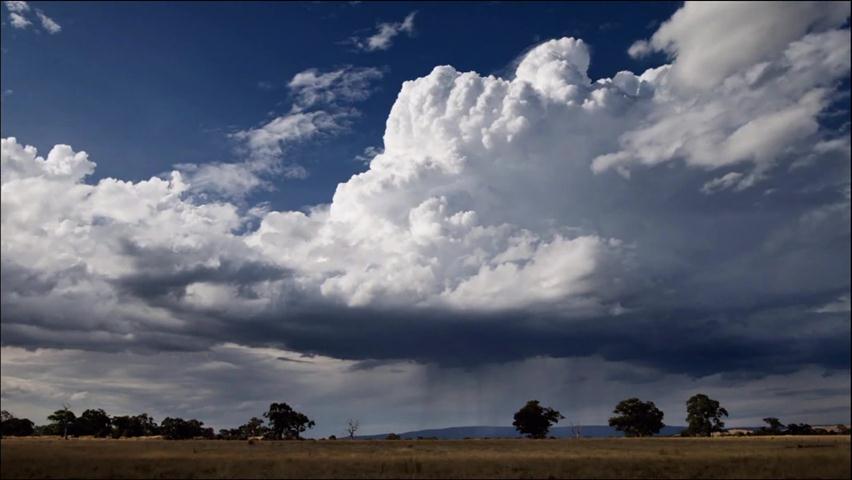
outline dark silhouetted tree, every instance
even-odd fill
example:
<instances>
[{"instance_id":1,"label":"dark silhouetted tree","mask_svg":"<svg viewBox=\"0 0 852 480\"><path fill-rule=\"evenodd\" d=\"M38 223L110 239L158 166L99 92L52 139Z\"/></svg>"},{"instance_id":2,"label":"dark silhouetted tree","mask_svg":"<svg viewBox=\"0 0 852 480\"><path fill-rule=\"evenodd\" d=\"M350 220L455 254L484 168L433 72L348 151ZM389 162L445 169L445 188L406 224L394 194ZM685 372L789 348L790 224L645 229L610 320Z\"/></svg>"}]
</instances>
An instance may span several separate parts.
<instances>
[{"instance_id":1,"label":"dark silhouetted tree","mask_svg":"<svg viewBox=\"0 0 852 480\"><path fill-rule=\"evenodd\" d=\"M762 427L758 432L759 434L770 435L780 435L784 433L785 427L778 418L774 417L767 417L762 420L768 425L766 427Z\"/></svg>"},{"instance_id":2,"label":"dark silhouetted tree","mask_svg":"<svg viewBox=\"0 0 852 480\"><path fill-rule=\"evenodd\" d=\"M55 426L55 432L67 439L68 436L74 434L73 429L76 418L76 415L69 409L68 405L63 405L63 409L55 411L55 412L47 417Z\"/></svg>"},{"instance_id":3,"label":"dark silhouetted tree","mask_svg":"<svg viewBox=\"0 0 852 480\"><path fill-rule=\"evenodd\" d=\"M356 433L359 428L359 420L348 419L347 421L346 432L350 439L354 439Z\"/></svg>"},{"instance_id":4,"label":"dark silhouetted tree","mask_svg":"<svg viewBox=\"0 0 852 480\"><path fill-rule=\"evenodd\" d=\"M159 434L159 427L152 417L145 413L133 416L115 416L111 418L112 430L112 435L114 438L127 437L136 437L156 435Z\"/></svg>"},{"instance_id":5,"label":"dark silhouetted tree","mask_svg":"<svg viewBox=\"0 0 852 480\"><path fill-rule=\"evenodd\" d=\"M697 394L688 399L687 404L687 419L688 426L685 434L692 436L703 436L708 437L714 432L718 432L724 430L724 423L720 417L727 417L728 413L726 409L721 407L719 402L710 398L706 395L702 394Z\"/></svg>"},{"instance_id":6,"label":"dark silhouetted tree","mask_svg":"<svg viewBox=\"0 0 852 480\"><path fill-rule=\"evenodd\" d=\"M553 424L564 418L559 412L549 407L542 407L537 400L530 400L519 411L514 414L513 426L521 433L531 438L545 438Z\"/></svg>"},{"instance_id":7,"label":"dark silhouetted tree","mask_svg":"<svg viewBox=\"0 0 852 480\"><path fill-rule=\"evenodd\" d=\"M86 409L76 420L74 430L77 435L90 435L98 437L105 437L111 434L111 420L104 410L100 409Z\"/></svg>"},{"instance_id":8,"label":"dark silhouetted tree","mask_svg":"<svg viewBox=\"0 0 852 480\"><path fill-rule=\"evenodd\" d=\"M314 426L315 422L303 414L294 410L287 403L272 403L267 411L262 415L269 420L271 431L271 436L276 439L299 439L301 433Z\"/></svg>"},{"instance_id":9,"label":"dark silhouetted tree","mask_svg":"<svg viewBox=\"0 0 852 480\"><path fill-rule=\"evenodd\" d=\"M813 427L811 425L804 423L797 424L789 424L786 429L786 433L790 435L811 435L815 434Z\"/></svg>"},{"instance_id":10,"label":"dark silhouetted tree","mask_svg":"<svg viewBox=\"0 0 852 480\"><path fill-rule=\"evenodd\" d=\"M650 436L659 432L664 426L662 420L664 416L663 412L657 408L653 402L644 402L637 398L629 398L618 403L613 412L616 416L609 418L609 425L619 431L623 431L627 437L639 437Z\"/></svg>"},{"instance_id":11,"label":"dark silhouetted tree","mask_svg":"<svg viewBox=\"0 0 852 480\"><path fill-rule=\"evenodd\" d=\"M252 437L266 437L270 436L270 430L267 426L263 425L264 422L261 418L253 417L246 423L236 428L226 429L221 429L216 437L219 438L229 440L246 440Z\"/></svg>"},{"instance_id":12,"label":"dark silhouetted tree","mask_svg":"<svg viewBox=\"0 0 852 480\"><path fill-rule=\"evenodd\" d=\"M250 437L261 437L269 435L269 428L264 425L264 420L253 416L247 423L239 427L240 435L241 438L246 439Z\"/></svg>"},{"instance_id":13,"label":"dark silhouetted tree","mask_svg":"<svg viewBox=\"0 0 852 480\"><path fill-rule=\"evenodd\" d=\"M0 437L11 436L31 436L34 432L34 426L33 422L25 418L17 418L8 411L2 410L0 413Z\"/></svg>"},{"instance_id":14,"label":"dark silhouetted tree","mask_svg":"<svg viewBox=\"0 0 852 480\"><path fill-rule=\"evenodd\" d=\"M150 436L159 434L159 428L157 424L151 416L146 413L139 414L135 417L135 423L141 428L143 436Z\"/></svg>"},{"instance_id":15,"label":"dark silhouetted tree","mask_svg":"<svg viewBox=\"0 0 852 480\"><path fill-rule=\"evenodd\" d=\"M160 431L164 438L174 440L185 439L189 439L197 437L202 437L209 438L213 437L213 432L211 428L204 428L202 422L195 419L187 420L176 418L167 417L160 423Z\"/></svg>"},{"instance_id":16,"label":"dark silhouetted tree","mask_svg":"<svg viewBox=\"0 0 852 480\"><path fill-rule=\"evenodd\" d=\"M133 417L129 416L114 416L111 419L112 437L115 438L138 436L139 435L134 435L133 422Z\"/></svg>"}]
</instances>

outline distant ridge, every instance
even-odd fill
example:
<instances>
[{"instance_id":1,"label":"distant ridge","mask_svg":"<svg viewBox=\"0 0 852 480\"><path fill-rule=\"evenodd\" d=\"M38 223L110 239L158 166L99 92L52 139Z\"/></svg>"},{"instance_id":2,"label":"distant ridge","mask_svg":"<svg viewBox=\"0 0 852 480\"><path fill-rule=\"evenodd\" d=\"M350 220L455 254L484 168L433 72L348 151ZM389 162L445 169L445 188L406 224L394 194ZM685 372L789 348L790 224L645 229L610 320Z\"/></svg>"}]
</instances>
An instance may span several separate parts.
<instances>
[{"instance_id":1,"label":"distant ridge","mask_svg":"<svg viewBox=\"0 0 852 480\"><path fill-rule=\"evenodd\" d=\"M484 438L515 438L520 436L514 427L498 426L464 426L462 427L452 427L436 429L428 429L405 432L397 434L404 439L416 439L417 437L445 439ZM588 438L620 437L624 435L609 426L602 425L581 426L581 436ZM571 427L553 427L548 435L558 438L573 438L574 434ZM657 436L669 436L678 434L686 427L682 426L665 426ZM356 437L362 439L384 439L389 433L384 434L364 435Z\"/></svg>"}]
</instances>

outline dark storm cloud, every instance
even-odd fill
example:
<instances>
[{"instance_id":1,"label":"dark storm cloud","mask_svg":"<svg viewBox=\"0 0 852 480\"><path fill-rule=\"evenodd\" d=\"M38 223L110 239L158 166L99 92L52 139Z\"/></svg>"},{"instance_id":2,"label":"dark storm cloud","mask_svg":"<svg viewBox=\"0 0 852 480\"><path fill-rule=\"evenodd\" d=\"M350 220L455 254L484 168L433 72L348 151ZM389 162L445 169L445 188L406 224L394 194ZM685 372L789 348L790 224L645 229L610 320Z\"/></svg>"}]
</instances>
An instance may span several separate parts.
<instances>
[{"instance_id":1,"label":"dark storm cloud","mask_svg":"<svg viewBox=\"0 0 852 480\"><path fill-rule=\"evenodd\" d=\"M509 362L533 356L576 357L598 355L605 359L649 366L663 372L703 376L723 372L749 377L792 372L804 365L818 365L827 369L848 369L850 343L847 313L816 313L811 310L836 297L829 295L785 308L728 310L717 312L702 310L686 310L624 315L572 321L559 320L526 312L496 315L454 314L442 311L416 313L372 310L339 309L323 313L313 310L275 319L261 318L240 322L238 330L230 329L221 337L249 344L272 345L294 350L359 361L353 369L369 369L397 359L465 368L483 364ZM631 381L627 375L622 380Z\"/></svg>"},{"instance_id":2,"label":"dark storm cloud","mask_svg":"<svg viewBox=\"0 0 852 480\"><path fill-rule=\"evenodd\" d=\"M833 396L840 396L848 394L849 390L845 388L811 388L801 389L779 388L771 388L763 391L762 393L769 393L781 397L802 397L815 399Z\"/></svg>"},{"instance_id":3,"label":"dark storm cloud","mask_svg":"<svg viewBox=\"0 0 852 480\"><path fill-rule=\"evenodd\" d=\"M286 270L267 262L253 261L235 261L224 257L213 267L204 264L185 266L185 260L181 254L164 248L143 248L131 241L124 239L122 252L134 260L136 269L133 274L121 276L113 282L116 286L138 298L151 299L168 295L179 297L183 295L185 287L194 283L202 282L234 284L239 286L250 285L258 282L285 278L289 274ZM247 289L243 294L252 295Z\"/></svg>"},{"instance_id":4,"label":"dark storm cloud","mask_svg":"<svg viewBox=\"0 0 852 480\"><path fill-rule=\"evenodd\" d=\"M4 295L15 293L26 295L29 294L43 294L48 293L55 288L57 281L56 277L44 275L41 271L29 269L11 262L4 261L0 270L0 284L9 287L0 289L0 293ZM84 269L81 265L77 270Z\"/></svg>"},{"instance_id":5,"label":"dark storm cloud","mask_svg":"<svg viewBox=\"0 0 852 480\"><path fill-rule=\"evenodd\" d=\"M303 360L291 358L279 356L280 357L276 357L278 361L279 360L285 362L289 362L307 364L313 363L312 362L305 360Z\"/></svg>"}]
</instances>

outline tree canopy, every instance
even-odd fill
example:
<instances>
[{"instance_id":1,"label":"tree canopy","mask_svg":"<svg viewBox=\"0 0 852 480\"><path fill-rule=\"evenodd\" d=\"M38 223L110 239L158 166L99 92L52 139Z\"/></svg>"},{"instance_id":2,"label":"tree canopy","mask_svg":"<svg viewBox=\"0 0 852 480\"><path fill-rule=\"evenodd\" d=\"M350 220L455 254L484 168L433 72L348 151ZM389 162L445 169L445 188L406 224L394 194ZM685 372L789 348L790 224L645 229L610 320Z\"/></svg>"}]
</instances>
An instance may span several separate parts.
<instances>
[{"instance_id":1,"label":"tree canopy","mask_svg":"<svg viewBox=\"0 0 852 480\"><path fill-rule=\"evenodd\" d=\"M762 420L768 425L766 427L762 427L759 431L759 433L769 435L780 435L784 433L786 427L778 418L774 417L767 417Z\"/></svg>"},{"instance_id":2,"label":"tree canopy","mask_svg":"<svg viewBox=\"0 0 852 480\"><path fill-rule=\"evenodd\" d=\"M105 437L111 435L112 431L112 422L110 418L103 409L86 409L76 420L74 430L76 435L90 435L98 437Z\"/></svg>"},{"instance_id":3,"label":"tree canopy","mask_svg":"<svg viewBox=\"0 0 852 480\"><path fill-rule=\"evenodd\" d=\"M159 434L159 428L154 419L146 413L133 416L115 416L111 418L112 428L112 435L114 438L127 437L134 437L155 435Z\"/></svg>"},{"instance_id":4,"label":"tree canopy","mask_svg":"<svg viewBox=\"0 0 852 480\"><path fill-rule=\"evenodd\" d=\"M559 411L549 407L542 407L538 400L530 400L519 411L514 414L513 426L521 433L531 438L545 438L547 435L551 426L564 418Z\"/></svg>"},{"instance_id":5,"label":"tree canopy","mask_svg":"<svg viewBox=\"0 0 852 480\"><path fill-rule=\"evenodd\" d=\"M296 411L287 404L283 403L272 403L267 411L262 415L268 419L270 424L273 438L278 439L299 439L301 434L308 429L314 426L315 422L302 413Z\"/></svg>"},{"instance_id":6,"label":"tree canopy","mask_svg":"<svg viewBox=\"0 0 852 480\"><path fill-rule=\"evenodd\" d=\"M34 426L33 422L25 418L16 418L13 414L3 409L0 413L0 437L11 436L31 436L34 432Z\"/></svg>"},{"instance_id":7,"label":"tree canopy","mask_svg":"<svg viewBox=\"0 0 852 480\"><path fill-rule=\"evenodd\" d=\"M76 418L76 416L67 406L62 409L55 412L47 417L49 421L51 421L53 425L53 430L59 435L61 435L65 438L74 434L73 429Z\"/></svg>"},{"instance_id":8,"label":"tree canopy","mask_svg":"<svg viewBox=\"0 0 852 480\"><path fill-rule=\"evenodd\" d=\"M635 437L650 436L659 432L664 426L662 420L664 416L663 412L657 408L653 402L644 402L637 398L629 398L618 403L613 412L616 416L609 418L609 425L620 431L624 432L627 437Z\"/></svg>"},{"instance_id":9,"label":"tree canopy","mask_svg":"<svg viewBox=\"0 0 852 480\"><path fill-rule=\"evenodd\" d=\"M181 418L175 418L167 417L160 423L160 432L163 437L167 439L189 439L197 437L213 438L213 428L203 428L203 422L195 419L185 420Z\"/></svg>"},{"instance_id":10,"label":"tree canopy","mask_svg":"<svg viewBox=\"0 0 852 480\"><path fill-rule=\"evenodd\" d=\"M704 394L696 394L689 398L687 402L687 421L688 425L686 433L691 436L710 436L714 432L718 432L724 430L724 423L720 417L727 417L728 413L726 409L720 406L719 402L710 398Z\"/></svg>"}]
</instances>

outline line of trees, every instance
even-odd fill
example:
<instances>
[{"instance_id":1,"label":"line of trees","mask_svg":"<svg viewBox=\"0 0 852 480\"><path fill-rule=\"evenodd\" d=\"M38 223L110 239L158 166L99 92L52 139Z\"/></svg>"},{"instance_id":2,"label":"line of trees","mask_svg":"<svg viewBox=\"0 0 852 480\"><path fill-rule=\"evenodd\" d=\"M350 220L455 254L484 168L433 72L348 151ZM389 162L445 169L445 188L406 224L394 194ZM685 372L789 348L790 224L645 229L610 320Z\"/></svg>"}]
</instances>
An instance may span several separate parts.
<instances>
[{"instance_id":1,"label":"line of trees","mask_svg":"<svg viewBox=\"0 0 852 480\"><path fill-rule=\"evenodd\" d=\"M315 426L315 422L302 413L295 410L287 404L283 403L272 403L267 411L262 414L266 420L253 416L247 423L236 428L220 430L216 438L228 440L244 440L257 438L281 440L286 439L301 439L301 434Z\"/></svg>"},{"instance_id":2,"label":"line of trees","mask_svg":"<svg viewBox=\"0 0 852 480\"><path fill-rule=\"evenodd\" d=\"M0 436L54 435L63 437L92 436L100 438L120 438L139 437L160 435L167 439L214 438L213 428L203 428L203 422L194 419L188 420L167 417L158 425L153 418L146 413L130 416L110 416L102 409L87 409L78 416L66 406L46 417L51 423L37 427L28 419L20 419L6 411L2 411L2 422L0 422Z\"/></svg>"},{"instance_id":3,"label":"line of trees","mask_svg":"<svg viewBox=\"0 0 852 480\"><path fill-rule=\"evenodd\" d=\"M0 436L56 435L65 438L72 436L86 436L120 438L154 436L158 435L168 439L189 439L194 438L217 439L247 439L257 437L272 439L300 439L303 432L314 426L315 422L285 403L272 403L269 408L263 415L268 421L268 426L263 419L253 417L245 424L235 429L222 429L215 435L213 428L205 427L203 422L198 420L167 417L159 425L148 413L132 416L110 416L102 409L87 409L78 417L67 405L48 416L49 424L36 427L33 422L25 418L17 418L6 410L0 411Z\"/></svg>"},{"instance_id":4,"label":"line of trees","mask_svg":"<svg viewBox=\"0 0 852 480\"><path fill-rule=\"evenodd\" d=\"M29 419L16 417L7 411L0 411L0 436L58 435L67 438L71 436L85 436L121 438L126 437L161 436L167 439L184 439L197 438L233 440L262 439L301 439L302 433L315 426L315 422L285 403L271 403L263 418L253 417L246 423L236 428L218 430L218 434L198 420L167 417L159 424L146 413L133 416L110 416L102 409L87 409L78 417L67 405L48 416L49 425L36 426ZM643 437L655 435L664 427L664 414L652 401L643 401L636 397L623 400L615 406L609 425L629 437ZM728 417L728 411L717 401L704 394L695 394L686 401L687 428L681 432L682 436L710 437L713 433L724 431L723 417ZM530 438L546 438L551 427L566 417L553 408L542 406L538 400L530 400L514 414L513 426L522 434ZM785 425L776 417L768 417L763 420L768 425L752 432L757 435L797 435L850 434L849 429L841 424L829 431L802 423ZM360 425L358 421L349 419L345 429L349 438L353 439ZM398 435L390 434L387 439L399 439Z\"/></svg>"},{"instance_id":5,"label":"line of trees","mask_svg":"<svg viewBox=\"0 0 852 480\"><path fill-rule=\"evenodd\" d=\"M785 426L777 417L767 417L762 420L768 425L758 429L753 432L754 435L815 435L838 434L847 435L851 433L847 426L840 424L830 431L822 428L817 428L805 423L791 424Z\"/></svg>"},{"instance_id":6,"label":"line of trees","mask_svg":"<svg viewBox=\"0 0 852 480\"><path fill-rule=\"evenodd\" d=\"M609 425L629 437L643 437L655 435L665 426L663 422L664 414L652 401L643 401L636 397L623 400L616 405L613 411L614 416L609 419ZM687 415L687 428L680 432L682 436L708 437L717 432L723 432L726 428L722 417L728 417L729 413L718 401L699 393L689 398L686 403ZM522 434L530 438L545 438L553 424L564 418L559 411L549 407L544 407L536 400L529 400L514 416L513 426ZM849 429L843 425L838 425L831 431L812 427L807 424L792 424L785 427L777 418L769 417L763 420L769 425L753 432L760 435L821 435L834 433L849 434Z\"/></svg>"},{"instance_id":7,"label":"line of trees","mask_svg":"<svg viewBox=\"0 0 852 480\"><path fill-rule=\"evenodd\" d=\"M609 419L609 425L629 437L642 437L657 434L665 426L663 422L664 414L652 401L643 401L636 397L623 400L616 405L613 411L615 415ZM708 436L723 429L725 424L720 418L728 416L728 412L716 401L703 394L696 394L687 401L687 428L684 435L693 436ZM530 438L545 438L552 425L565 418L559 411L549 407L543 407L538 400L529 400L514 416L513 426L522 434Z\"/></svg>"}]
</instances>

